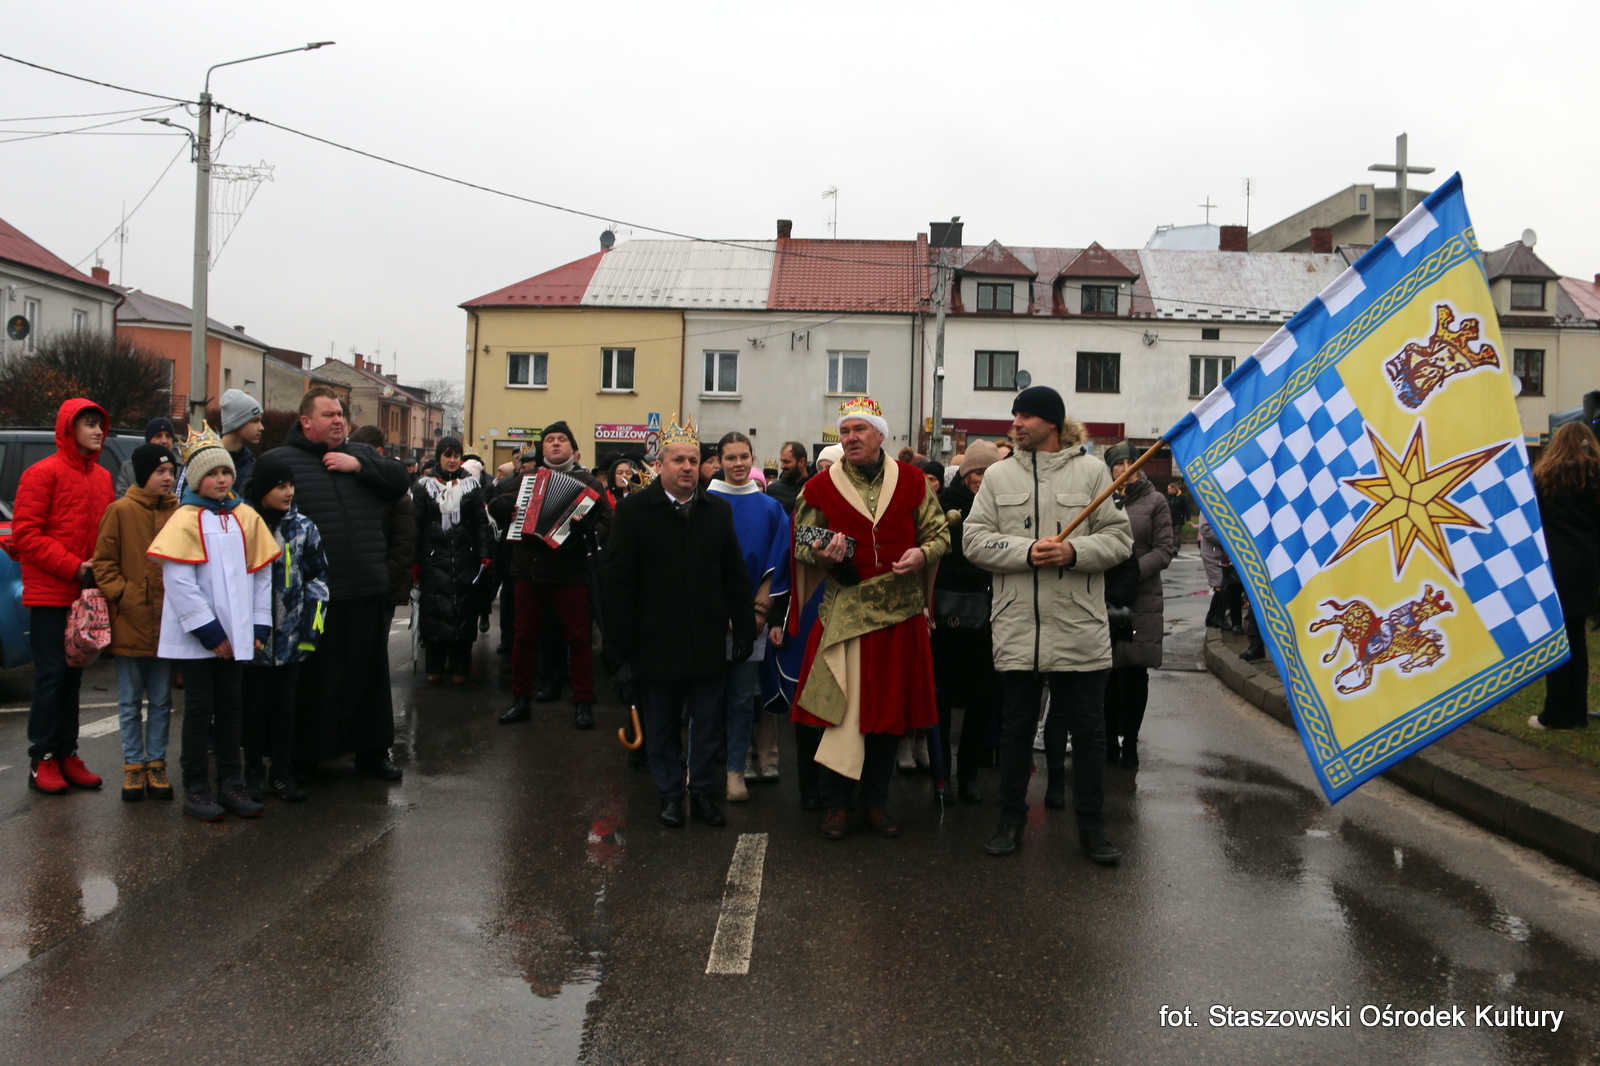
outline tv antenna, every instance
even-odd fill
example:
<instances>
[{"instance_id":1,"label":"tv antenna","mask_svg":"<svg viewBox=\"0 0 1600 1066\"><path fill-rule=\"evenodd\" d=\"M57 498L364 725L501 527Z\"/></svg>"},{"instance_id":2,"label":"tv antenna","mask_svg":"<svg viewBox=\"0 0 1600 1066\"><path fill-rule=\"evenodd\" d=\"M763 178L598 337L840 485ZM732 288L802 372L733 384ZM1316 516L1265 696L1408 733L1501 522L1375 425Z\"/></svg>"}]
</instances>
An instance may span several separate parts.
<instances>
[{"instance_id":1,"label":"tv antenna","mask_svg":"<svg viewBox=\"0 0 1600 1066\"><path fill-rule=\"evenodd\" d=\"M837 239L837 223L838 219L837 210L838 186L830 186L821 193L823 200L833 200L829 222L831 237Z\"/></svg>"},{"instance_id":2,"label":"tv antenna","mask_svg":"<svg viewBox=\"0 0 1600 1066\"><path fill-rule=\"evenodd\" d=\"M1204 202L1198 206L1202 207L1205 211L1205 224L1209 225L1209 214L1210 210L1218 208L1220 206L1210 202L1208 194Z\"/></svg>"},{"instance_id":3,"label":"tv antenna","mask_svg":"<svg viewBox=\"0 0 1600 1066\"><path fill-rule=\"evenodd\" d=\"M1242 179L1241 186L1246 203L1245 228L1248 235L1249 231L1251 198L1258 189L1257 184L1253 178L1247 177Z\"/></svg>"}]
</instances>

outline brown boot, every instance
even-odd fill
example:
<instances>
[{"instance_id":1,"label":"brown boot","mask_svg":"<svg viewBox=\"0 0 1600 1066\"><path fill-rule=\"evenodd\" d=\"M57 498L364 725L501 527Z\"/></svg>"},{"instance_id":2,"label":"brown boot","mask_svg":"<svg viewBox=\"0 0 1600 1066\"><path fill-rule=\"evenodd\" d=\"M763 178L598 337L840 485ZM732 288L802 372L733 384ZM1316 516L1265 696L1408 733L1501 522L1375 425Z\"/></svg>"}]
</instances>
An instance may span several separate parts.
<instances>
[{"instance_id":1,"label":"brown boot","mask_svg":"<svg viewBox=\"0 0 1600 1066\"><path fill-rule=\"evenodd\" d=\"M726 798L729 802L747 802L749 798L749 792L744 780L743 772L736 771L729 771L727 775Z\"/></svg>"},{"instance_id":2,"label":"brown boot","mask_svg":"<svg viewBox=\"0 0 1600 1066\"><path fill-rule=\"evenodd\" d=\"M121 795L124 801L139 801L145 798L147 769L146 764L123 763L124 780Z\"/></svg>"},{"instance_id":3,"label":"brown boot","mask_svg":"<svg viewBox=\"0 0 1600 1066\"><path fill-rule=\"evenodd\" d=\"M167 776L167 765L166 760L153 760L145 764L145 791L150 798L158 800L172 800L174 793Z\"/></svg>"}]
</instances>

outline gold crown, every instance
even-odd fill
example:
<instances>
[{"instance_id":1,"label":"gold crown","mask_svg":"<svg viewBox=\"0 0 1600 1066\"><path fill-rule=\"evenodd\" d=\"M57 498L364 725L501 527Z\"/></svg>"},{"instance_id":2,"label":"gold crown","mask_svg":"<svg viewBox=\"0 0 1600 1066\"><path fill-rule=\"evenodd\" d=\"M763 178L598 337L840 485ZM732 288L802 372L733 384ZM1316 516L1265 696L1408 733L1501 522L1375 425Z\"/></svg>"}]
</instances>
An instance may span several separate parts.
<instances>
[{"instance_id":1,"label":"gold crown","mask_svg":"<svg viewBox=\"0 0 1600 1066\"><path fill-rule=\"evenodd\" d=\"M223 445L220 437L216 432L210 429L207 421L203 419L201 432L196 433L191 425L188 435L181 445L180 453L185 465L189 465L194 455L207 448L215 448L222 449Z\"/></svg>"},{"instance_id":2,"label":"gold crown","mask_svg":"<svg viewBox=\"0 0 1600 1066\"><path fill-rule=\"evenodd\" d=\"M883 419L882 409L876 401L866 396L860 396L841 402L839 409L839 416L841 420L853 416L870 416Z\"/></svg>"},{"instance_id":3,"label":"gold crown","mask_svg":"<svg viewBox=\"0 0 1600 1066\"><path fill-rule=\"evenodd\" d=\"M661 436L661 446L663 450L670 445L684 443L699 445L698 432L691 417L686 417L684 424L678 425L675 413L668 426Z\"/></svg>"}]
</instances>

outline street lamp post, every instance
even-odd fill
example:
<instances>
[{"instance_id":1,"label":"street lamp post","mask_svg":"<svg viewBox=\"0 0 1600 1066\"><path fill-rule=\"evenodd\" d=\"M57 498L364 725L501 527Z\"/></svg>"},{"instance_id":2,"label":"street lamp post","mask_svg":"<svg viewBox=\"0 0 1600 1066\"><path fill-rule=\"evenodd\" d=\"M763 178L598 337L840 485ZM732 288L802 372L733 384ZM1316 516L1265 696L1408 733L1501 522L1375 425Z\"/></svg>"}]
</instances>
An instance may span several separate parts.
<instances>
[{"instance_id":1,"label":"street lamp post","mask_svg":"<svg viewBox=\"0 0 1600 1066\"><path fill-rule=\"evenodd\" d=\"M209 247L209 211L211 163L211 116L213 101L208 87L211 73L219 68L296 52L315 50L336 42L318 41L303 46L216 64L208 69L199 102L199 122L195 145L197 174L194 235L190 381L188 419L191 429L198 427L205 416L208 384L207 350Z\"/></svg>"}]
</instances>

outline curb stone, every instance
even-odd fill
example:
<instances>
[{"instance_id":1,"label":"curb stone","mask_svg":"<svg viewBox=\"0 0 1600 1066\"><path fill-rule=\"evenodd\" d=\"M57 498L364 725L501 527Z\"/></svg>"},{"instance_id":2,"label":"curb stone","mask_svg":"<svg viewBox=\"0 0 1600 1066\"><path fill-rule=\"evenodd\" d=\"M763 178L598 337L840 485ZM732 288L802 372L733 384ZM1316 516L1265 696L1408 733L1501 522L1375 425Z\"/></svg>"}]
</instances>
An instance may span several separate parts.
<instances>
[{"instance_id":1,"label":"curb stone","mask_svg":"<svg viewBox=\"0 0 1600 1066\"><path fill-rule=\"evenodd\" d=\"M1588 876L1600 879L1600 809L1545 788L1517 772L1491 768L1435 744L1423 749L1387 770L1384 776L1417 795L1525 846L1532 847ZM1241 660L1214 629L1208 631L1205 646L1205 665L1237 695L1289 727L1295 728L1284 688L1276 673Z\"/></svg>"}]
</instances>

